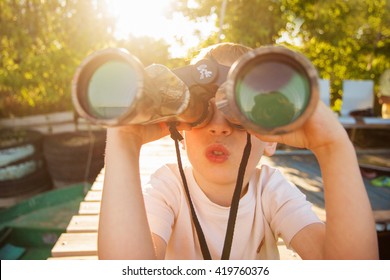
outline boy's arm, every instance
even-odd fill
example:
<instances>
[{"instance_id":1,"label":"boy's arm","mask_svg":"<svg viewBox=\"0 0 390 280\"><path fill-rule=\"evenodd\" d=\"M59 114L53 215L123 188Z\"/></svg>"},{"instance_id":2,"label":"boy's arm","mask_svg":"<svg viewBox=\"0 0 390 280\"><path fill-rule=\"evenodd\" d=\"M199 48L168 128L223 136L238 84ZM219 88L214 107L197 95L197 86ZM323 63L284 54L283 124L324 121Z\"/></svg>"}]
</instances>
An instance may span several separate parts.
<instances>
[{"instance_id":1,"label":"boy's arm","mask_svg":"<svg viewBox=\"0 0 390 280\"><path fill-rule=\"evenodd\" d=\"M320 148L313 151L320 165L325 191L326 226L324 248L324 256L327 258L360 259L378 259L377 239L373 215L371 207L361 175L354 147L345 132L344 139L341 139L333 145Z\"/></svg>"},{"instance_id":2,"label":"boy's arm","mask_svg":"<svg viewBox=\"0 0 390 280\"><path fill-rule=\"evenodd\" d=\"M374 222L370 204L362 181L353 146L349 141L342 141L339 145L314 151L321 168L322 175L325 191L326 226L318 224L310 225L298 232L291 242L292 247L298 252L303 259L378 259L377 241Z\"/></svg>"},{"instance_id":3,"label":"boy's arm","mask_svg":"<svg viewBox=\"0 0 390 280\"><path fill-rule=\"evenodd\" d=\"M326 226L318 224L309 225L296 234L291 243L292 247L304 258L347 259L378 259L378 253L377 240L374 220L370 204L360 172L354 148L345 130L340 124L329 108L320 101L315 113L304 125L301 129L290 134L277 136L266 136L256 135L263 141L277 141L288 145L310 149L315 154L320 166L324 185L326 218Z\"/></svg>"},{"instance_id":4,"label":"boy's arm","mask_svg":"<svg viewBox=\"0 0 390 280\"><path fill-rule=\"evenodd\" d=\"M103 193L100 212L98 236L98 254L100 259L154 259L164 257L166 244L160 237L151 234L147 218L141 186L139 167L139 157L142 144L160 137L161 135L155 137L151 134L155 129L157 134L163 134L158 125L155 127L149 127L149 131L144 127L109 128L107 131L107 139L105 173Z\"/></svg>"}]
</instances>

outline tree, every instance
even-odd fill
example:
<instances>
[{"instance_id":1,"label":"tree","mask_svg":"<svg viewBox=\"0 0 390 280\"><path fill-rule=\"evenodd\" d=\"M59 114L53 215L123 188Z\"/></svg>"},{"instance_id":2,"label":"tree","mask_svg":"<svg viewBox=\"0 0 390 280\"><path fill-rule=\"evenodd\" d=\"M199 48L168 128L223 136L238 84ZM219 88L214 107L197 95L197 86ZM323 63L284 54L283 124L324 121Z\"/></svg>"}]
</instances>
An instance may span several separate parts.
<instances>
[{"instance_id":1,"label":"tree","mask_svg":"<svg viewBox=\"0 0 390 280\"><path fill-rule=\"evenodd\" d=\"M149 37L134 37L130 35L126 40L121 40L117 42L117 45L128 50L131 54L137 57L142 63L145 67L151 64L156 63L166 65L170 64L168 59L169 55L169 46L165 41L161 39L157 40L153 38Z\"/></svg>"},{"instance_id":2,"label":"tree","mask_svg":"<svg viewBox=\"0 0 390 280\"><path fill-rule=\"evenodd\" d=\"M87 53L110 44L112 40L113 20L105 12L104 0L90 1L65 0L51 1L29 0L5 0L0 2L0 48L1 52L0 67L0 117L8 117L14 115L26 115L34 113L63 110L71 108L70 89L72 76L78 64Z\"/></svg>"},{"instance_id":3,"label":"tree","mask_svg":"<svg viewBox=\"0 0 390 280\"><path fill-rule=\"evenodd\" d=\"M207 17L215 21L216 26L220 27L221 12L225 1L227 7L223 21L223 41L231 41L245 44L252 47L275 43L284 44L305 54L317 68L322 78L330 79L332 97L335 111L340 110L340 99L342 95L342 79L373 79L376 84L380 76L390 65L390 0L329 0L325 1L315 0L222 0L215 1L207 0L181 0L176 2L176 10L180 11L190 19L196 20L200 17ZM219 41L218 32L204 41L201 45L208 45Z\"/></svg>"},{"instance_id":4,"label":"tree","mask_svg":"<svg viewBox=\"0 0 390 280\"><path fill-rule=\"evenodd\" d=\"M209 18L215 21L216 26L223 32L217 32L210 37L206 39L206 44L216 43L219 41L229 41L244 44L253 47L275 43L279 35L279 31L286 25L286 21L282 16L282 12L279 0L196 0L192 1L184 0L175 1L176 5L174 9L181 12L191 20L195 21L204 18Z\"/></svg>"},{"instance_id":5,"label":"tree","mask_svg":"<svg viewBox=\"0 0 390 280\"><path fill-rule=\"evenodd\" d=\"M378 80L385 69L390 68L390 1L384 0L351 0L347 1L337 0L320 1L304 0L298 0L292 1L284 0L285 17L289 23L284 31L292 37L299 38L302 43L297 47L310 58L319 71L322 78L330 79L332 86L331 90L335 112L340 110L342 94L342 80L349 79L373 79L378 86Z\"/></svg>"},{"instance_id":6,"label":"tree","mask_svg":"<svg viewBox=\"0 0 390 280\"><path fill-rule=\"evenodd\" d=\"M130 37L125 40L118 40L113 36L115 29L115 20L107 11L106 0L53 0L49 1L35 0L2 0L0 4L0 117L20 116L73 109L71 98L71 84L72 78L78 66L85 57L94 51L108 47L119 47L126 48L135 55L146 65L153 63L168 63L168 45L163 41L145 37L141 38Z\"/></svg>"}]
</instances>

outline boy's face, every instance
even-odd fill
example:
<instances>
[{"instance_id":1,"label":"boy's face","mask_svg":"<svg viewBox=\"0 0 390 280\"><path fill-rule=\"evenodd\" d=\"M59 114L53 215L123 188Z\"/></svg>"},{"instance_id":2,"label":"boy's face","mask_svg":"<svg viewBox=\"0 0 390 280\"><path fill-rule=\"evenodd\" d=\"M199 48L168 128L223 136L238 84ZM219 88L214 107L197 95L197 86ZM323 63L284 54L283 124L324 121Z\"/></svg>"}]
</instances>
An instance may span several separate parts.
<instances>
[{"instance_id":1,"label":"boy's face","mask_svg":"<svg viewBox=\"0 0 390 280\"><path fill-rule=\"evenodd\" d=\"M199 128L194 128L190 131L185 131L185 144L188 157L194 169L194 175L196 179L216 184L235 184L246 141L247 134L245 130L240 130L233 127L215 107L214 101L212 100L212 106L214 106L214 114L211 120L206 126ZM252 148L245 175L244 182L248 181L260 159L263 154L270 155L275 151L276 143L266 143L251 135Z\"/></svg>"}]
</instances>

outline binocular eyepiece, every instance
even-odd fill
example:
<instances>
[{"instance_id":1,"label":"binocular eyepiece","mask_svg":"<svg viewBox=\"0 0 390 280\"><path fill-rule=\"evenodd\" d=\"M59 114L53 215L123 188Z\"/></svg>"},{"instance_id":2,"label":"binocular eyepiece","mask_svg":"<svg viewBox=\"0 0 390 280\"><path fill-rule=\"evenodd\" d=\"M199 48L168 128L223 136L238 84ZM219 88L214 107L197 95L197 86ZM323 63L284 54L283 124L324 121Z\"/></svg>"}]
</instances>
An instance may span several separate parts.
<instances>
[{"instance_id":1,"label":"binocular eyepiece","mask_svg":"<svg viewBox=\"0 0 390 280\"><path fill-rule=\"evenodd\" d=\"M222 65L211 59L204 59L195 64L171 70L163 65L153 64L145 68L137 58L125 50L113 48L103 50L93 53L84 60L75 73L72 85L72 100L77 112L83 117L95 124L105 126L112 126L130 124L148 124L162 122L185 122L195 127L203 125L213 116L210 106L210 99L215 97L216 106L229 122L262 134L280 134L289 132L301 126L314 110L319 98L317 71L308 59L301 54L281 46L265 46L251 51L243 55L230 67Z\"/></svg>"}]
</instances>

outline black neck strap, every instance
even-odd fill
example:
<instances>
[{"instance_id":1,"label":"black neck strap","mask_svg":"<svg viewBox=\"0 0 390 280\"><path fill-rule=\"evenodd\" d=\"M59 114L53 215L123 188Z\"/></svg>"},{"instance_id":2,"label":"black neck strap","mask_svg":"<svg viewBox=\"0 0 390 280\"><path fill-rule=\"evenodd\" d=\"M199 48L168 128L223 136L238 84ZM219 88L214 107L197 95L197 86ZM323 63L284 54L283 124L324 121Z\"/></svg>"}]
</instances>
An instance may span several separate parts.
<instances>
[{"instance_id":1,"label":"black neck strap","mask_svg":"<svg viewBox=\"0 0 390 280\"><path fill-rule=\"evenodd\" d=\"M235 225L243 184L245 172L251 149L251 143L250 134L247 132L247 141L240 164L235 188L231 204L225 238L221 260L228 260L230 256ZM211 260L211 255L209 251L205 237L198 219L191 199L189 190L182 164L179 146L179 141L183 140L182 135L177 131L175 123L170 123L169 128L171 136L175 143L176 152L179 170L181 176L187 199L190 209L193 223L195 227L203 257L206 260Z\"/></svg>"}]
</instances>

